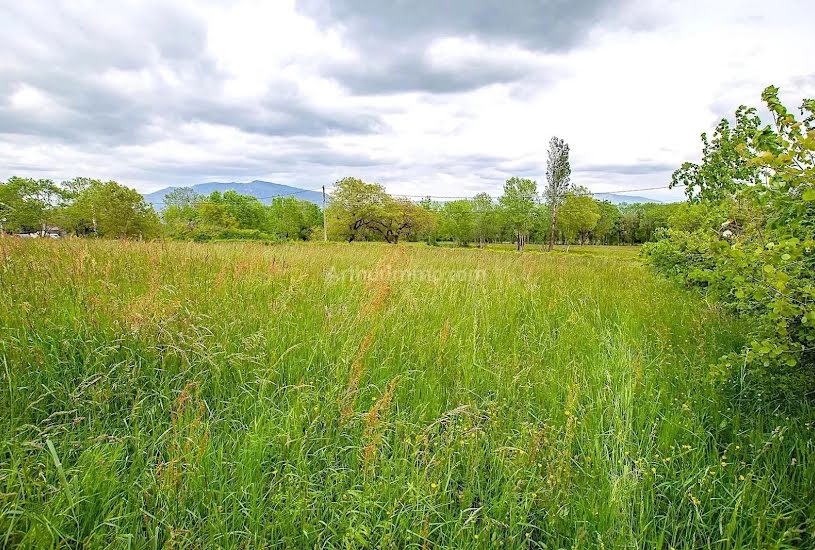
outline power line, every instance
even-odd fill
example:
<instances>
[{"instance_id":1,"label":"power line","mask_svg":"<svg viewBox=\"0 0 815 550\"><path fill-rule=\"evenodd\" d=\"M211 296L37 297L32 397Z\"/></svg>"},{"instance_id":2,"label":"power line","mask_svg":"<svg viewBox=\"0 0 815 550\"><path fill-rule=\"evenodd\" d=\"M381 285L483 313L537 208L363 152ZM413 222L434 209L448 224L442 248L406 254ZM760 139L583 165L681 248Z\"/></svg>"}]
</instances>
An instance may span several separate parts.
<instances>
[{"instance_id":1,"label":"power line","mask_svg":"<svg viewBox=\"0 0 815 550\"><path fill-rule=\"evenodd\" d=\"M684 187L683 183L675 185L666 185L654 187L630 189L626 189L611 191L588 191L589 195L617 195L631 193ZM471 196L432 195L428 194L419 195L391 193L389 195L396 197L426 199L424 198L437 199L449 199L470 200L476 198L477 195ZM499 198L499 196L490 195L485 193L480 193L488 196L494 200Z\"/></svg>"},{"instance_id":2,"label":"power line","mask_svg":"<svg viewBox=\"0 0 815 550\"><path fill-rule=\"evenodd\" d=\"M589 195L606 194L614 195L637 192L667 189L679 187L684 187L683 183L675 185L666 185L646 188L624 189L612 191L589 191ZM426 198L449 199L472 199L478 196L460 196L440 195L420 194L405 194L391 193L391 196L410 198ZM493 199L497 199L497 196L486 194ZM483 195L487 193L479 193Z\"/></svg>"},{"instance_id":3,"label":"power line","mask_svg":"<svg viewBox=\"0 0 815 550\"><path fill-rule=\"evenodd\" d=\"M646 191L666 189L670 189L680 187L685 187L685 184L675 184L677 185L672 185L653 187L647 188L633 189L629 189L616 191L604 192L606 191L590 192L592 194L622 194L626 193Z\"/></svg>"}]
</instances>

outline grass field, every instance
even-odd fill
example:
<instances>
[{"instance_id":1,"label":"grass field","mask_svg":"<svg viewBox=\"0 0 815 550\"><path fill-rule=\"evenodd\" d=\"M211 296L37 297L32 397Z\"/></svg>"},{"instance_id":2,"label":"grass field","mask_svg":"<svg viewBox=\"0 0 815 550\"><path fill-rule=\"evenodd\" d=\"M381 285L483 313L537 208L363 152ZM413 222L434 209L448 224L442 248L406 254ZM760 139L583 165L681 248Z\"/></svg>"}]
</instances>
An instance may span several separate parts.
<instances>
[{"instance_id":1,"label":"grass field","mask_svg":"<svg viewBox=\"0 0 815 550\"><path fill-rule=\"evenodd\" d=\"M640 251L640 246L612 245L608 246L598 245L573 245L567 246L558 244L553 249L558 253L562 253L574 256L600 256L604 258L630 259L632 260L637 259ZM484 248L495 251L517 252L516 244L512 243L487 243ZM548 253L546 244L527 244L523 252L532 253ZM451 242L438 243L439 247L451 248L457 246ZM426 246L425 243L409 243L418 246ZM473 248L477 248L478 244L470 244L469 247Z\"/></svg>"},{"instance_id":2,"label":"grass field","mask_svg":"<svg viewBox=\"0 0 815 550\"><path fill-rule=\"evenodd\" d=\"M714 360L740 346L743 327L695 296L651 275L636 259L636 251L548 254L367 244L310 244L294 245L27 241L0 238L0 543L1 547L230 548L577 548L812 547L815 540L815 414L810 403L778 405L739 398L738 385L718 386Z\"/></svg>"}]
</instances>

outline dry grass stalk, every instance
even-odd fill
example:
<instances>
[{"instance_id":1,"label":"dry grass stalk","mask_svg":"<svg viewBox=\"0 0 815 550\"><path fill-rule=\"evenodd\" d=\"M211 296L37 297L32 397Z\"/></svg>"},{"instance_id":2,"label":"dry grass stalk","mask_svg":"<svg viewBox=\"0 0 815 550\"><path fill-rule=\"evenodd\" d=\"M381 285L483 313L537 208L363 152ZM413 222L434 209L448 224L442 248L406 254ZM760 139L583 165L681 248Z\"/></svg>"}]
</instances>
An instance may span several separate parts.
<instances>
[{"instance_id":1,"label":"dry grass stalk","mask_svg":"<svg viewBox=\"0 0 815 550\"><path fill-rule=\"evenodd\" d=\"M399 380L398 374L389 383L384 393L372 406L366 415L365 420L365 438L369 441L364 450L364 460L366 465L372 463L376 456L378 447L382 438L382 432L379 428L382 419L391 405L397 384Z\"/></svg>"},{"instance_id":2,"label":"dry grass stalk","mask_svg":"<svg viewBox=\"0 0 815 550\"><path fill-rule=\"evenodd\" d=\"M374 340L375 333L371 330L362 341L352 362L349 378L345 393L340 399L341 409L341 417L344 422L353 415L354 405L360 381L364 372L364 358L367 352Z\"/></svg>"}]
</instances>

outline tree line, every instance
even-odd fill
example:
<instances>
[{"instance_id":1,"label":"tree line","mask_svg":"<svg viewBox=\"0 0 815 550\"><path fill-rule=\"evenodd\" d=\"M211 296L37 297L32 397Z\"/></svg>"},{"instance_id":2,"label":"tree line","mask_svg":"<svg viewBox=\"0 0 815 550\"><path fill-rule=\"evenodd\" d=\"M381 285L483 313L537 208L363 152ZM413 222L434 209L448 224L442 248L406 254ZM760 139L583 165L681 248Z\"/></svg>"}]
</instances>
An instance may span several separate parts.
<instances>
[{"instance_id":1,"label":"tree line","mask_svg":"<svg viewBox=\"0 0 815 550\"><path fill-rule=\"evenodd\" d=\"M269 205L263 204L258 198L240 194L234 191L214 192L206 196L199 195L190 188L178 188L165 196L162 216L166 236L178 239L189 239L199 241L233 239L262 240L310 240L322 224L322 211L317 205L291 196L275 197Z\"/></svg>"},{"instance_id":2,"label":"tree line","mask_svg":"<svg viewBox=\"0 0 815 550\"><path fill-rule=\"evenodd\" d=\"M164 198L164 207L159 213L136 191L113 181L104 182L88 178L77 178L57 184L51 180L13 177L0 184L0 232L23 234L46 235L54 231L81 237L132 238L150 239L163 237L199 241L231 239L292 240L308 240L316 228L322 224L322 212L315 204L290 197L276 197L269 206L256 198L231 191L204 196L196 193L190 188L177 188Z\"/></svg>"},{"instance_id":3,"label":"tree line","mask_svg":"<svg viewBox=\"0 0 815 550\"><path fill-rule=\"evenodd\" d=\"M554 242L566 244L636 244L652 240L658 229L668 227L672 218L688 217L687 205L654 203L619 205L594 199L584 187L572 186L563 194L552 233L552 206L538 190L535 180L513 177L506 181L503 194L496 199L483 192L472 198L442 202L426 199L416 202L388 194L382 186L350 177L337 181L326 212L329 239L333 240L398 242L402 240L423 241L430 243L451 242L461 246L484 245L495 242L515 242L519 249L529 242L547 244L552 236ZM88 178L76 178L57 185L51 180L14 177L0 184L0 232L44 234L54 227L69 235L115 238L169 238L200 241L235 239L279 241L322 239L323 212L316 204L290 196L274 198L268 206L254 197L231 191L201 195L188 188L178 188L165 196L162 209L158 212L137 192L113 181L104 182Z\"/></svg>"},{"instance_id":4,"label":"tree line","mask_svg":"<svg viewBox=\"0 0 815 550\"><path fill-rule=\"evenodd\" d=\"M46 234L53 228L78 236L94 235L113 238L130 237L154 238L161 235L161 223L158 215L138 192L113 181L104 182L88 178L75 178L58 185L51 180L11 177L5 182L0 182L0 231L13 233Z\"/></svg>"},{"instance_id":5,"label":"tree line","mask_svg":"<svg viewBox=\"0 0 815 550\"><path fill-rule=\"evenodd\" d=\"M484 192L472 198L440 202L428 198L417 202L388 194L383 186L348 176L335 184L325 216L327 232L332 240L359 241L426 241L429 245L445 241L464 246L494 242L514 242L520 252L530 242L546 244L551 251L554 244L633 244L651 241L659 229L670 226L672 217L686 217L685 206L656 204L617 205L594 199L586 188L570 184L569 144L554 136L549 143L545 184L539 192L537 181L513 176L504 183L503 194L495 199ZM292 197L275 197L269 206L256 198L231 191L202 196L190 188L179 188L166 195L159 214L135 191L112 181L105 182L87 178L76 178L58 185L50 180L13 177L0 185L0 220L6 231L44 234L53 226L75 236L150 238L163 237L199 241L233 239L286 240L309 240L323 235L323 212L315 204Z\"/></svg>"},{"instance_id":6,"label":"tree line","mask_svg":"<svg viewBox=\"0 0 815 550\"><path fill-rule=\"evenodd\" d=\"M393 243L403 240L425 240L430 244L447 241L463 246L493 242L514 242L520 252L528 242L547 244L549 251L557 241L563 244L635 244L650 241L659 229L668 226L671 216L683 216L684 205L650 203L646 204L616 205L608 201L597 201L585 187L571 185L571 172L568 143L557 137L551 137L547 154L546 182L540 193L536 181L528 178L512 177L505 181L502 195L496 199L483 192L472 198L440 202L427 198L418 202L389 195L382 186L355 178L346 178L337 182L326 214L329 233L334 240L382 240Z\"/></svg>"},{"instance_id":7,"label":"tree line","mask_svg":"<svg viewBox=\"0 0 815 550\"><path fill-rule=\"evenodd\" d=\"M616 204L595 199L585 187L575 186L566 191L557 208L557 217L552 232L552 206L537 192L537 181L514 177L505 182L503 195L495 198L483 192L470 199L435 201L427 198L417 202L389 195L381 185L365 182L356 178L346 178L337 182L327 210L328 236L333 240L398 242L402 240L427 242L431 244L450 242L460 246L480 246L496 242L514 242L520 251L529 242L548 245L551 237L554 243L569 244L639 244L653 239L659 229L669 227L672 218L679 219L688 216L688 205L681 203L662 204L658 203Z\"/></svg>"}]
</instances>

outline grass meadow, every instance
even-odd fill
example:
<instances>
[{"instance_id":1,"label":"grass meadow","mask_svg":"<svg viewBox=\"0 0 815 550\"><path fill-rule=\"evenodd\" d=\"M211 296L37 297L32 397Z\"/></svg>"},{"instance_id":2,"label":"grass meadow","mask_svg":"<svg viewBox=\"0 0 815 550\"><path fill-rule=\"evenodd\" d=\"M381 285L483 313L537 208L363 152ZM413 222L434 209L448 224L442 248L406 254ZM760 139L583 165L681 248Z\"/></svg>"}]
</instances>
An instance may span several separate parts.
<instances>
[{"instance_id":1,"label":"grass meadow","mask_svg":"<svg viewBox=\"0 0 815 550\"><path fill-rule=\"evenodd\" d=\"M742 345L743 326L699 297L650 274L631 248L572 247L566 252L459 249L355 243L257 244L4 239L0 248L0 547L41 548L709 548L798 548L815 546L815 414L812 404L741 398L738 364L731 383L723 385L714 361Z\"/></svg>"}]
</instances>

